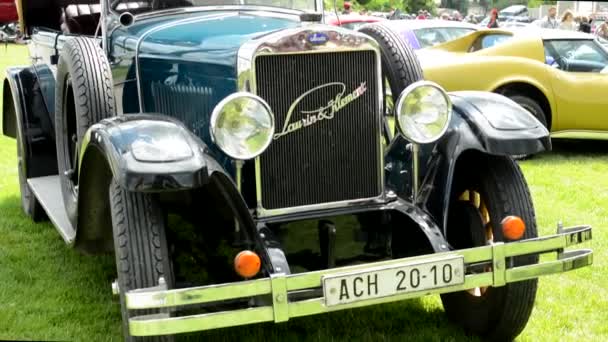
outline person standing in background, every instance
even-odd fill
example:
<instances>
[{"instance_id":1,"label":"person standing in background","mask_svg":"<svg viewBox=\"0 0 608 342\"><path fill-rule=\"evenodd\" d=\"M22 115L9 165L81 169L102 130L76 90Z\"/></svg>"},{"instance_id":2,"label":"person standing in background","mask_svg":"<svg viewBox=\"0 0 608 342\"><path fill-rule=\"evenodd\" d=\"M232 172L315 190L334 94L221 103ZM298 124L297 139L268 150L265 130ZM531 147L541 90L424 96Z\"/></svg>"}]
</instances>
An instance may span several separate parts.
<instances>
[{"instance_id":1,"label":"person standing in background","mask_svg":"<svg viewBox=\"0 0 608 342\"><path fill-rule=\"evenodd\" d=\"M606 40L608 40L608 23L606 22L604 22L596 28L595 35Z\"/></svg>"},{"instance_id":2,"label":"person standing in background","mask_svg":"<svg viewBox=\"0 0 608 342\"><path fill-rule=\"evenodd\" d=\"M462 21L463 19L462 15L461 14L458 10L454 10L452 13L452 17L451 15L452 20L457 21Z\"/></svg>"},{"instance_id":3,"label":"person standing in background","mask_svg":"<svg viewBox=\"0 0 608 342\"><path fill-rule=\"evenodd\" d=\"M577 26L574 20L574 16L572 12L568 10L566 11L565 11L562 17L561 22L559 26L560 29L565 30L575 31L577 30Z\"/></svg>"},{"instance_id":4,"label":"person standing in background","mask_svg":"<svg viewBox=\"0 0 608 342\"><path fill-rule=\"evenodd\" d=\"M490 16L490 20L487 27L490 28L498 28L498 10L495 8L494 7L491 11Z\"/></svg>"},{"instance_id":5,"label":"person standing in background","mask_svg":"<svg viewBox=\"0 0 608 342\"><path fill-rule=\"evenodd\" d=\"M346 14L345 15L353 13L352 12L351 6L350 2L345 1L343 5L343 9L344 7L342 14Z\"/></svg>"},{"instance_id":6,"label":"person standing in background","mask_svg":"<svg viewBox=\"0 0 608 342\"><path fill-rule=\"evenodd\" d=\"M589 20L586 16L582 16L581 19L581 21L579 25L579 29L578 30L585 33L591 33L591 26Z\"/></svg>"},{"instance_id":7,"label":"person standing in background","mask_svg":"<svg viewBox=\"0 0 608 342\"><path fill-rule=\"evenodd\" d=\"M557 14L557 9L554 7L549 8L549 9L547 17L543 19L540 25L541 28L554 29L558 28L559 27L559 23L558 23L556 18Z\"/></svg>"}]
</instances>

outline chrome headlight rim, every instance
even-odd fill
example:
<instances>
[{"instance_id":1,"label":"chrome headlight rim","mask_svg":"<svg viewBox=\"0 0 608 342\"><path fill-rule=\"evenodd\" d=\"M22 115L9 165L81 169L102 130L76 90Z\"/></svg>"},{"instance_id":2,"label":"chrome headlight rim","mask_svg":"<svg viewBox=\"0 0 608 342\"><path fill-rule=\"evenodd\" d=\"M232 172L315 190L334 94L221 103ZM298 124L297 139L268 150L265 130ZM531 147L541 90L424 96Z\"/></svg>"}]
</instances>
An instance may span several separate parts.
<instances>
[{"instance_id":1,"label":"chrome headlight rim","mask_svg":"<svg viewBox=\"0 0 608 342\"><path fill-rule=\"evenodd\" d=\"M267 150L273 139L275 131L275 116L267 102L257 95L247 92L242 91L230 94L220 101L214 108L211 114L209 128L212 142L218 146L223 153L236 160L240 160L244 161L254 159ZM270 128L271 132L261 148L255 153L246 156L233 154L218 143L216 136L217 134L217 123L223 109L230 102L241 98L245 98L258 102L268 114L270 122Z\"/></svg>"},{"instance_id":2,"label":"chrome headlight rim","mask_svg":"<svg viewBox=\"0 0 608 342\"><path fill-rule=\"evenodd\" d=\"M398 132L407 139L417 144L429 144L435 142L445 135L451 121L452 111L452 103L450 98L445 89L435 82L425 80L421 80L413 83L408 86L402 91L397 100L394 107L394 116ZM440 132L434 137L427 139L416 139L408 135L404 127L401 126L400 114L406 98L414 91L422 87L432 87L438 90L443 96L446 102L447 110L447 116L446 123Z\"/></svg>"}]
</instances>

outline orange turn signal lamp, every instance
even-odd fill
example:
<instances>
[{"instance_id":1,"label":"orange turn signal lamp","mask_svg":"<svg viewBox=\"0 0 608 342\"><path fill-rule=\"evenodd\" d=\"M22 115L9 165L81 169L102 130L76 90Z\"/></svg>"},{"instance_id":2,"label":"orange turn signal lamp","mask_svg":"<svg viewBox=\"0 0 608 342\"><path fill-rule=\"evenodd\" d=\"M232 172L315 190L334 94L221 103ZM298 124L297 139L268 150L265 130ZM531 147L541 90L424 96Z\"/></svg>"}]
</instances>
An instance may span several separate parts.
<instances>
[{"instance_id":1,"label":"orange turn signal lamp","mask_svg":"<svg viewBox=\"0 0 608 342\"><path fill-rule=\"evenodd\" d=\"M525 223L520 217L516 216L507 216L502 220L501 224L504 237L509 240L518 240L522 238L525 232L526 226L525 228Z\"/></svg>"},{"instance_id":2,"label":"orange turn signal lamp","mask_svg":"<svg viewBox=\"0 0 608 342\"><path fill-rule=\"evenodd\" d=\"M248 250L244 250L237 254L234 260L234 265L236 273L245 278L252 278L260 271L261 263L260 257L254 252Z\"/></svg>"}]
</instances>

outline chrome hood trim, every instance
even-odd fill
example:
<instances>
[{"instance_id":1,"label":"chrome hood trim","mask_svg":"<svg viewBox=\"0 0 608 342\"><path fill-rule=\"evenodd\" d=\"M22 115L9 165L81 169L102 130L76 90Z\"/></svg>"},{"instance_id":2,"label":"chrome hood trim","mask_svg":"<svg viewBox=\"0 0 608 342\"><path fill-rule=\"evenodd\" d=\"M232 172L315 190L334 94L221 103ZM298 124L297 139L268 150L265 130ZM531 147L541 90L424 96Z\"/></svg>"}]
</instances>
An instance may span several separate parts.
<instances>
[{"instance_id":1,"label":"chrome hood trim","mask_svg":"<svg viewBox=\"0 0 608 342\"><path fill-rule=\"evenodd\" d=\"M312 53L334 52L364 50L372 50L376 52L378 63L378 75L381 75L381 51L379 46L373 38L359 32L338 27L321 24L309 24L301 27L274 32L252 40L242 45L238 52L237 70L239 90L256 93L253 67L255 58L260 55L277 54L289 54ZM320 34L325 36L329 39L324 43L310 43L307 38L310 34ZM382 100L381 90L378 97Z\"/></svg>"}]
</instances>

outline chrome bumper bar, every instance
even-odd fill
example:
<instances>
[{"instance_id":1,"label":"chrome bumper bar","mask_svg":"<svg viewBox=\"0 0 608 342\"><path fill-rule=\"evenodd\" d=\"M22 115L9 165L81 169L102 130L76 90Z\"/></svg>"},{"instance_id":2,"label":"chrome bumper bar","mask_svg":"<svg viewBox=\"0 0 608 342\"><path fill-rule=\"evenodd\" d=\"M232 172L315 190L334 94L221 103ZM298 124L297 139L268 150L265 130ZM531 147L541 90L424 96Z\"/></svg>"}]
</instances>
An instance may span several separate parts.
<instances>
[{"instance_id":1,"label":"chrome bumper bar","mask_svg":"<svg viewBox=\"0 0 608 342\"><path fill-rule=\"evenodd\" d=\"M277 274L267 278L225 284L170 290L163 290L158 287L134 290L126 293L126 304L129 310L159 308L169 308L195 304L209 303L265 295L272 296L272 305L235 310L176 317L170 317L166 314L138 316L129 319L129 328L132 336L145 336L174 334L265 322L283 322L292 318L339 310L397 301L433 294L453 292L488 286L503 286L508 283L530 279L545 275L565 272L592 264L592 251L588 249L565 251L563 249L592 239L591 226L580 226L564 229L558 229L558 234L508 243L501 243L480 247L365 264L291 275ZM318 289L322 286L322 277L375 269L408 263L417 263L437 258L442 256L460 256L464 258L465 267L482 263L491 263L493 270L482 273L466 274L464 284L428 290L398 294L388 297L376 298L330 307L326 306L324 297L295 301L290 301L288 296L295 291ZM549 253L557 251L557 259L512 268L506 267L508 258L521 255Z\"/></svg>"}]
</instances>

